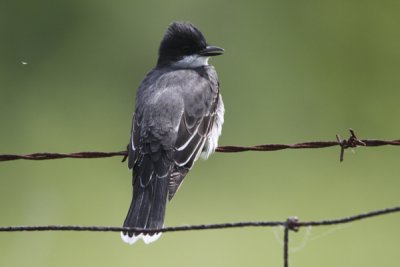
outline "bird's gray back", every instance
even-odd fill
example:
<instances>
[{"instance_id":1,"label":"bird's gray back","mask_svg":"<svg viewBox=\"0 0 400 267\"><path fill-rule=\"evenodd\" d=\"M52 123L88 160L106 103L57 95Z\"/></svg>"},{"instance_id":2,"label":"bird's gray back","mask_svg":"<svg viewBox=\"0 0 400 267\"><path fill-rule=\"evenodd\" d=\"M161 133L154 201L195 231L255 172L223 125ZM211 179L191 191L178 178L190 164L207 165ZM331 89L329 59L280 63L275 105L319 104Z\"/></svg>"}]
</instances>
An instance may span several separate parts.
<instances>
[{"instance_id":1,"label":"bird's gray back","mask_svg":"<svg viewBox=\"0 0 400 267\"><path fill-rule=\"evenodd\" d=\"M137 94L135 118L140 126L140 131L141 141L145 141L146 137L153 139L158 139L166 150L175 144L178 128L184 112L190 122L193 121L193 123L202 117L207 116L213 112L212 106L218 96L218 80L215 68L210 66L194 69L176 69L172 70L160 69L155 69L147 75L140 86Z\"/></svg>"}]
</instances>

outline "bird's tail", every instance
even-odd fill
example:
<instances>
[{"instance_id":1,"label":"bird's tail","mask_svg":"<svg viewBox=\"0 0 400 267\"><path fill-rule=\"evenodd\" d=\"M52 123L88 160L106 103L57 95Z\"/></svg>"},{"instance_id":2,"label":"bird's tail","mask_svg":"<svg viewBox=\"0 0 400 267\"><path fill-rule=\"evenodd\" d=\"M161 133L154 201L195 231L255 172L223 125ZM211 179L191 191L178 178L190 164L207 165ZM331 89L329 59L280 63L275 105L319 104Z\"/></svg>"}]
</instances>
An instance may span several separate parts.
<instances>
[{"instance_id":1,"label":"bird's tail","mask_svg":"<svg viewBox=\"0 0 400 267\"><path fill-rule=\"evenodd\" d=\"M150 177L147 184L143 184L141 179L138 177L134 177L133 192L133 197L127 216L123 225L125 227L149 229L163 228L168 190L168 176L159 178L153 171L149 174L153 177ZM142 239L147 244L157 240L160 237L161 233L145 233L121 232L121 237L123 241L129 244L134 244L137 240Z\"/></svg>"}]
</instances>

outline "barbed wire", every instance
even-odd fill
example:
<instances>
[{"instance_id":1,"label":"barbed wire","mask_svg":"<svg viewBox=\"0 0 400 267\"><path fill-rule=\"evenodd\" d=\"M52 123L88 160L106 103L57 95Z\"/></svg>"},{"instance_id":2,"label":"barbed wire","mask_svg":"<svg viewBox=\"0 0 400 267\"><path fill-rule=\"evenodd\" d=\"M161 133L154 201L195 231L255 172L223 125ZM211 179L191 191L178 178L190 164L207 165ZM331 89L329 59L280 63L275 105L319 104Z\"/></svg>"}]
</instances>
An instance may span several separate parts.
<instances>
[{"instance_id":1,"label":"barbed wire","mask_svg":"<svg viewBox=\"0 0 400 267\"><path fill-rule=\"evenodd\" d=\"M85 226L73 225L65 226L59 225L37 226L8 226L0 227L0 232L47 231L71 231L104 232L119 232L123 231L128 232L137 233L159 233L189 231L207 230L216 229L242 228L249 227L271 227L284 226L284 236L283 240L284 246L284 260L284 267L289 267L289 232L292 231L298 232L302 227L314 226L312 227L336 225L343 224L398 212L400 212L400 206L387 208L342 218L337 219L314 221L306 221L302 222L296 217L290 217L285 221L270 221L248 222L225 223L217 224L209 224L191 225L168 227L157 229L148 229L124 227L102 226Z\"/></svg>"},{"instance_id":2,"label":"barbed wire","mask_svg":"<svg viewBox=\"0 0 400 267\"><path fill-rule=\"evenodd\" d=\"M291 217L284 221L267 221L245 222L210 224L189 225L168 227L153 229L134 228L126 227L100 226L80 226L76 225L64 226L59 225L37 226L6 226L0 227L0 232L40 231L78 231L101 232L119 232L123 231L135 233L145 233L149 234L154 233L159 233L187 231L207 230L218 229L238 228L257 227L272 227L281 226L289 228L289 230L297 231L303 227L313 226L314 227L335 225L348 223L369 218L393 213L400 212L400 206L387 208L342 218L316 221L306 221L302 222L296 217Z\"/></svg>"},{"instance_id":3,"label":"barbed wire","mask_svg":"<svg viewBox=\"0 0 400 267\"><path fill-rule=\"evenodd\" d=\"M136 233L148 233L189 231L219 229L254 227L284 227L284 234L283 238L284 248L283 257L284 267L289 267L289 235L290 231L298 231L303 227L313 226L314 227L336 225L343 224L378 216L381 216L393 213L400 212L400 206L392 207L337 219L314 221L301 221L296 217L290 217L284 221L271 221L243 222L212 224L188 225L183 226L167 227L159 229L148 229L121 227L105 226L56 225L38 226L6 226L0 227L0 232L16 232L47 231L78 231L101 232L118 232L122 231ZM336 141L314 141L291 144L268 144L252 146L221 146L216 149L217 152L228 153L251 151L274 151L286 149L309 149L324 148L336 146L340 146L340 161L343 161L344 150L348 148L354 148L360 146L369 147L386 146L384 145L400 146L400 139L390 141L374 139L358 139L353 130L349 128L350 136L348 139L343 139L338 135L336 135ZM127 157L127 151L120 151L118 152L88 152L66 153L36 153L24 155L12 154L0 154L0 161L22 160L44 160L68 158L102 158L118 156L123 156L123 162Z\"/></svg>"},{"instance_id":4,"label":"barbed wire","mask_svg":"<svg viewBox=\"0 0 400 267\"><path fill-rule=\"evenodd\" d=\"M370 147L385 146L385 145L400 146L400 139L388 141L389 140L367 139L358 139L353 130L349 128L350 136L348 139L341 139L339 135L336 135L336 141L314 141L291 144L268 144L252 146L221 146L216 149L217 152L228 153L251 151L274 151L288 149L311 149L324 148L336 146L341 146L340 155L340 161L343 161L344 154L344 150L348 148L354 148L358 146ZM118 156L123 156L123 162L127 156L127 151L120 151L118 152L87 152L65 153L36 153L24 155L12 154L0 154L0 161L22 160L44 160L70 158L102 158Z\"/></svg>"}]
</instances>

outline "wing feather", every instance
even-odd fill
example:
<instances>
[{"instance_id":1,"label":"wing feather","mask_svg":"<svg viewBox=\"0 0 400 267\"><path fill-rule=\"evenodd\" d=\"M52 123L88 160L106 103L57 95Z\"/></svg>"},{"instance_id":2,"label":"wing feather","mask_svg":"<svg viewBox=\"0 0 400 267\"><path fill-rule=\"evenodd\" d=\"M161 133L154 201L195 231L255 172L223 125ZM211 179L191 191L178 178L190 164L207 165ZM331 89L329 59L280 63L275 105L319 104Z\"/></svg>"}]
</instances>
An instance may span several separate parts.
<instances>
[{"instance_id":1,"label":"wing feather","mask_svg":"<svg viewBox=\"0 0 400 267\"><path fill-rule=\"evenodd\" d=\"M193 121L193 117L186 114L183 114L179 128L177 140L175 147L174 160L176 166L174 168L172 174L174 174L170 177L169 190L169 199L172 199L182 182L188 171L190 170L194 163L199 157L211 132L214 122L216 114L215 111L218 104L218 96L217 96L211 106L211 110L202 114L202 116L197 117L196 121Z\"/></svg>"}]
</instances>

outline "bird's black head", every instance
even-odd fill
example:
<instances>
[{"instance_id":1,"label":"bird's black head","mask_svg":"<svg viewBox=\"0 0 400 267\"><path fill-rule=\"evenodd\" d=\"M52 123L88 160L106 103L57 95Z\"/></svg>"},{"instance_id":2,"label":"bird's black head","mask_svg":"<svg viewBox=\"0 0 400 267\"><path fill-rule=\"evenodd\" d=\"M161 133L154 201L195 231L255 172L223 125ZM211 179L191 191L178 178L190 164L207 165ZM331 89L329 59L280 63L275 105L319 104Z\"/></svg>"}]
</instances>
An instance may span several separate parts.
<instances>
[{"instance_id":1,"label":"bird's black head","mask_svg":"<svg viewBox=\"0 0 400 267\"><path fill-rule=\"evenodd\" d=\"M203 35L195 26L190 23L184 22L173 22L168 28L160 45L159 52L159 56L157 64L158 66L169 65L174 65L182 67L196 67L207 64L208 57L222 54L224 50L218 47L208 45Z\"/></svg>"}]
</instances>

